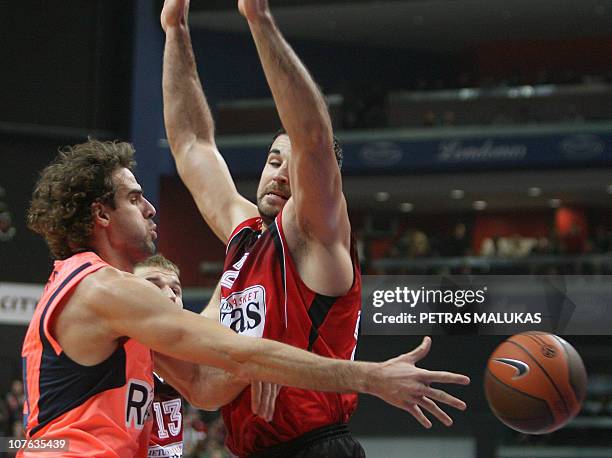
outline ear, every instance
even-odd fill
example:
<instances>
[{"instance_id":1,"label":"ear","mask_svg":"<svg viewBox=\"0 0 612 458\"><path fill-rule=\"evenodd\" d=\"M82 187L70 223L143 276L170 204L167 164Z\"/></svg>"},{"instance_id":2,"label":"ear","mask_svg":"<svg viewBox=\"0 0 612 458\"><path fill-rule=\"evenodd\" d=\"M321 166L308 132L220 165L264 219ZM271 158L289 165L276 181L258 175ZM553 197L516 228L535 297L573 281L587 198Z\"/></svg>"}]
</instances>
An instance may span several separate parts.
<instances>
[{"instance_id":1,"label":"ear","mask_svg":"<svg viewBox=\"0 0 612 458\"><path fill-rule=\"evenodd\" d=\"M98 225L106 227L110 224L111 218L110 209L105 205L99 202L94 202L91 207L92 211L94 226Z\"/></svg>"}]
</instances>

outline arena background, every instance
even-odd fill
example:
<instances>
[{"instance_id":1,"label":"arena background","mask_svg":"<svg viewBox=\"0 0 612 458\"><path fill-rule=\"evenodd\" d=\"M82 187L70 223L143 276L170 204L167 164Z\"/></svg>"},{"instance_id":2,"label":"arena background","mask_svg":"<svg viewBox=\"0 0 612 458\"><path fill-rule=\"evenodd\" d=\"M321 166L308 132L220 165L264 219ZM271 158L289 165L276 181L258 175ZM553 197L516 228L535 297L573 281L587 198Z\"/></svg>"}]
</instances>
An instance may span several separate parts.
<instances>
[{"instance_id":1,"label":"arena background","mask_svg":"<svg viewBox=\"0 0 612 458\"><path fill-rule=\"evenodd\" d=\"M603 0L444 0L378 1L270 0L281 28L327 95L336 133L345 147L344 187L365 273L609 274L612 266L612 1ZM0 435L18 435L14 402L20 396L12 381L20 379L20 348L26 325L10 323L12 314L32 309L32 300L10 289L15 284L44 284L52 262L43 241L25 228L24 215L38 171L53 158L60 146L82 141L88 137L129 140L137 147L138 177L158 213L160 251L180 265L188 305L195 310L205 302L218 277L224 249L203 222L176 172L164 139L161 94L162 35L158 19L161 2L144 0L64 0L60 2L24 0L3 5L0 21L0 279L7 292L0 299L0 429ZM590 378L587 400L578 418L560 432L533 438L506 429L489 411L481 388L486 357L505 336L435 335L432 350L423 366L467 373L474 380L470 388L450 389L468 402L469 411L453 414L455 426L424 431L410 415L364 395L350 426L372 457L612 457L612 377L610 336L568 336L585 361ZM253 198L267 143L279 124L254 48L234 1L192 0L191 30L201 77L217 123L218 140L241 191ZM378 361L415 347L420 338L361 336L357 358ZM184 419L198 450L191 456L217 456L215 415L191 413Z\"/></svg>"}]
</instances>

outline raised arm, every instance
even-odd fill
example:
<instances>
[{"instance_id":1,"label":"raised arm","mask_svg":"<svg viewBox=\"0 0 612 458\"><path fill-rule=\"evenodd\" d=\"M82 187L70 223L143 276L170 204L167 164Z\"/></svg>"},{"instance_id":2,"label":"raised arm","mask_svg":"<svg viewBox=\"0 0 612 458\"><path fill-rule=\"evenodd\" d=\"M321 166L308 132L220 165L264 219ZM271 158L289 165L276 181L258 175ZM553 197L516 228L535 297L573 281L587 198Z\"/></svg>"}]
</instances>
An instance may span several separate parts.
<instances>
[{"instance_id":1,"label":"raised arm","mask_svg":"<svg viewBox=\"0 0 612 458\"><path fill-rule=\"evenodd\" d=\"M225 243L233 229L243 220L257 215L256 206L238 194L228 168L217 148L214 137L214 122L201 85L192 48L187 19L189 6L189 0L167 0L162 11L161 22L166 35L163 68L163 87L164 119L168 141L180 176L192 195L203 217L219 238Z\"/></svg>"},{"instance_id":2,"label":"raised arm","mask_svg":"<svg viewBox=\"0 0 612 458\"><path fill-rule=\"evenodd\" d=\"M292 150L289 171L292 196L295 204L296 221L302 234L326 245L340 241L348 247L350 228L341 186L341 179L333 148L333 136L331 122L325 101L317 86L305 67L280 33L269 9L267 0L239 0L239 10L247 20L282 123L291 141Z\"/></svg>"},{"instance_id":3,"label":"raised arm","mask_svg":"<svg viewBox=\"0 0 612 458\"><path fill-rule=\"evenodd\" d=\"M89 276L78 286L80 305L94 314L100 325L108 329L108 334L117 338L128 336L158 352L191 362L219 367L244 380L262 380L311 390L370 393L393 405L415 414L422 399L437 400L464 409L464 403L442 391L430 387L431 382L469 384L469 379L463 375L419 369L414 365L428 349L419 349L383 363L354 362L326 358L270 340L241 336L213 321L175 307L149 282L107 267Z\"/></svg>"}]
</instances>

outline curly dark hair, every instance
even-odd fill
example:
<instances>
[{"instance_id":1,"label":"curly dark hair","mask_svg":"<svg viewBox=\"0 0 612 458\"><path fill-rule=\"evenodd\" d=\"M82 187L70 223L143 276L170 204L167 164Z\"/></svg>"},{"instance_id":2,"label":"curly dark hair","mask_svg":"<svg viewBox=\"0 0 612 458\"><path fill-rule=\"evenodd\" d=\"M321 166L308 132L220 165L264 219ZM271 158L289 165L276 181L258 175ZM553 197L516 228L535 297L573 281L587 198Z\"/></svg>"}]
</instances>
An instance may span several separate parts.
<instances>
[{"instance_id":1,"label":"curly dark hair","mask_svg":"<svg viewBox=\"0 0 612 458\"><path fill-rule=\"evenodd\" d=\"M99 202L115 208L115 189L112 179L113 172L121 168L134 169L134 147L128 143L108 141L104 142L89 138L87 142L60 149L58 157L42 171L34 190L32 200L27 215L27 223L29 228L44 237L53 256L58 259L64 259L88 248L93 227L92 203Z\"/></svg>"},{"instance_id":2,"label":"curly dark hair","mask_svg":"<svg viewBox=\"0 0 612 458\"><path fill-rule=\"evenodd\" d=\"M343 151L341 146L337 138L333 135L333 148L339 168L342 169L343 159ZM280 128L274 135L268 147L269 152L275 140L281 135L288 135L284 128Z\"/></svg>"}]
</instances>

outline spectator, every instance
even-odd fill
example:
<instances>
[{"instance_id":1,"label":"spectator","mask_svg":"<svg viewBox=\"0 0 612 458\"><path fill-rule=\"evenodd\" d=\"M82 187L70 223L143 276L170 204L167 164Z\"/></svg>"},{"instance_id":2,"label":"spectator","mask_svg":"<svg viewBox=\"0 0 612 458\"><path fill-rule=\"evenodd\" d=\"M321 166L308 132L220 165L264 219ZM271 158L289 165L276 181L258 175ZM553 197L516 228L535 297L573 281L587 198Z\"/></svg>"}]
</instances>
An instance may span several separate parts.
<instances>
[{"instance_id":1,"label":"spectator","mask_svg":"<svg viewBox=\"0 0 612 458\"><path fill-rule=\"evenodd\" d=\"M437 119L436 115L433 110L429 109L423 115L423 126L426 127L435 127L437 124Z\"/></svg>"},{"instance_id":2,"label":"spectator","mask_svg":"<svg viewBox=\"0 0 612 458\"><path fill-rule=\"evenodd\" d=\"M10 434L9 425L11 424L9 420L9 412L7 406L4 401L5 400L0 399L0 436L9 436Z\"/></svg>"},{"instance_id":3,"label":"spectator","mask_svg":"<svg viewBox=\"0 0 612 458\"><path fill-rule=\"evenodd\" d=\"M582 231L581 227L576 223L572 223L568 232L561 241L562 245L563 252L567 254L581 254L585 252L586 242L585 236Z\"/></svg>"},{"instance_id":4,"label":"spectator","mask_svg":"<svg viewBox=\"0 0 612 458\"><path fill-rule=\"evenodd\" d=\"M441 251L442 256L460 257L469 255L470 251L470 242L468 239L466 225L463 223L457 223L454 228L453 233L447 240Z\"/></svg>"},{"instance_id":5,"label":"spectator","mask_svg":"<svg viewBox=\"0 0 612 458\"><path fill-rule=\"evenodd\" d=\"M13 380L9 391L6 395L5 400L8 412L8 420L11 425L18 421L21 426L21 422L23 411L23 404L24 400L23 385L20 380Z\"/></svg>"},{"instance_id":6,"label":"spectator","mask_svg":"<svg viewBox=\"0 0 612 458\"><path fill-rule=\"evenodd\" d=\"M456 116L454 111L450 110L446 110L443 114L442 123L445 126L455 126L456 124Z\"/></svg>"},{"instance_id":7,"label":"spectator","mask_svg":"<svg viewBox=\"0 0 612 458\"><path fill-rule=\"evenodd\" d=\"M595 230L594 236L592 238L591 243L592 251L595 253L607 253L611 251L612 245L612 239L611 235L602 225L598 225Z\"/></svg>"}]
</instances>

